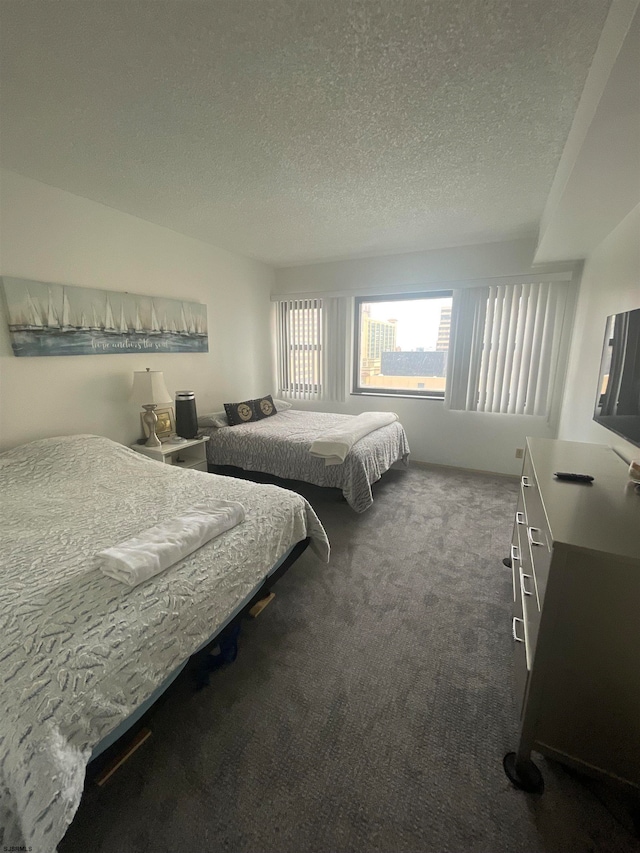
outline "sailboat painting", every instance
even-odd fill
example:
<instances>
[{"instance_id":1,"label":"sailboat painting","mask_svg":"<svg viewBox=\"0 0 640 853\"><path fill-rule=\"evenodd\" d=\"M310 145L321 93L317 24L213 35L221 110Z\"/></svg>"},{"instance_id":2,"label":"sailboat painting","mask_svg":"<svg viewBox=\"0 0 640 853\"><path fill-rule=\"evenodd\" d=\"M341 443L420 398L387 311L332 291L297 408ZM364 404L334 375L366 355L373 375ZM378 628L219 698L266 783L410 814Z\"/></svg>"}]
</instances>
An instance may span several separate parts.
<instances>
[{"instance_id":1,"label":"sailboat painting","mask_svg":"<svg viewBox=\"0 0 640 853\"><path fill-rule=\"evenodd\" d=\"M173 353L186 352L197 353L208 352L208 334L206 305L180 300L32 281L2 276L2 282L12 348L16 356L53 356L153 352Z\"/></svg>"}]
</instances>

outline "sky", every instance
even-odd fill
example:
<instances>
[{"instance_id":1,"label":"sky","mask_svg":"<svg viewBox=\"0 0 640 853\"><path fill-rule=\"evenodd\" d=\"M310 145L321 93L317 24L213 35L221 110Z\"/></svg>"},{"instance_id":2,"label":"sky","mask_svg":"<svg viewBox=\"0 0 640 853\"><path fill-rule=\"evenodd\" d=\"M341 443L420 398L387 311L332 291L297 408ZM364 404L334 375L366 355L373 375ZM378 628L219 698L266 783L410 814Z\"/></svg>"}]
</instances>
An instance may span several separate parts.
<instances>
[{"instance_id":1,"label":"sky","mask_svg":"<svg viewBox=\"0 0 640 853\"><path fill-rule=\"evenodd\" d=\"M369 303L371 307L371 317L380 320L397 319L397 345L403 350L414 350L420 348L427 350L435 350L440 320L441 307L451 307L451 297L440 299L409 300L390 302L375 302Z\"/></svg>"}]
</instances>

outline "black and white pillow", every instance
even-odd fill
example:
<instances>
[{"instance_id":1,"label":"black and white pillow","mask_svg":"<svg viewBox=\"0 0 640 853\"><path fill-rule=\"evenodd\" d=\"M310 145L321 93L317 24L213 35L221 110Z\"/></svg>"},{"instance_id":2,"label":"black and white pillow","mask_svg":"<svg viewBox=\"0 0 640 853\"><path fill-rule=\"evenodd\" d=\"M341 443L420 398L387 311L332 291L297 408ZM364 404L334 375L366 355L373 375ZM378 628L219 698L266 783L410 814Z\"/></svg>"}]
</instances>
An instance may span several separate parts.
<instances>
[{"instance_id":1,"label":"black and white pillow","mask_svg":"<svg viewBox=\"0 0 640 853\"><path fill-rule=\"evenodd\" d=\"M271 395L262 398L235 403L225 403L224 406L228 421L230 426L257 421L276 414L277 410L275 406Z\"/></svg>"}]
</instances>

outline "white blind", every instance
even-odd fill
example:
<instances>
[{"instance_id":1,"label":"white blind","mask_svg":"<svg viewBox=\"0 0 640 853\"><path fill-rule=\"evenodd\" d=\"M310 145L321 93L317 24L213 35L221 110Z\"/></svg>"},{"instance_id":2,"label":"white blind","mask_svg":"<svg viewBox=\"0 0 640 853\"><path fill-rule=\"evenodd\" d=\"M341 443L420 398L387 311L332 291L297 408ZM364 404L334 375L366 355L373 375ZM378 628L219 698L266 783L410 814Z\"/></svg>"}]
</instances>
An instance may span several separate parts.
<instances>
[{"instance_id":1,"label":"white blind","mask_svg":"<svg viewBox=\"0 0 640 853\"><path fill-rule=\"evenodd\" d=\"M343 297L329 297L322 299L322 324L323 328L322 349L322 374L323 378L321 396L323 400L344 402L345 394L347 361L347 341L348 337L347 326L348 314L347 299Z\"/></svg>"},{"instance_id":2,"label":"white blind","mask_svg":"<svg viewBox=\"0 0 640 853\"><path fill-rule=\"evenodd\" d=\"M482 352L487 303L489 292L488 287L479 287L455 290L453 295L449 347L446 374L445 407L457 410L473 410L477 402L477 391Z\"/></svg>"},{"instance_id":3,"label":"white blind","mask_svg":"<svg viewBox=\"0 0 640 853\"><path fill-rule=\"evenodd\" d=\"M278 351L277 355L279 392L285 397L296 399L319 399L322 393L323 381L323 360L322 356L323 324L322 299L297 299L277 302L277 331Z\"/></svg>"},{"instance_id":4,"label":"white blind","mask_svg":"<svg viewBox=\"0 0 640 853\"><path fill-rule=\"evenodd\" d=\"M567 298L567 284L556 282L543 282L489 286L472 293L463 290L454 292L451 353L449 369L447 402L450 408L522 415L548 415L552 396Z\"/></svg>"}]
</instances>

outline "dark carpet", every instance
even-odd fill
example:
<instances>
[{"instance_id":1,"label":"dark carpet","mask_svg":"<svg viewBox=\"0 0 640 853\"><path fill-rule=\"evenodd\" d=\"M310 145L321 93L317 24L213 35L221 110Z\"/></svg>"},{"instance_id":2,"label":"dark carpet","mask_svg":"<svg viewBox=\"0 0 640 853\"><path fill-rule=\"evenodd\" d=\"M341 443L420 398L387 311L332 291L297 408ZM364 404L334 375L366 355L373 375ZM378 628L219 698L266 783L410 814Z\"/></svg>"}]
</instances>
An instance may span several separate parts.
<instances>
[{"instance_id":1,"label":"dark carpet","mask_svg":"<svg viewBox=\"0 0 640 853\"><path fill-rule=\"evenodd\" d=\"M238 660L211 675L209 688L194 693L189 676L178 681L150 722L154 735L101 790L89 780L81 807L60 848L60 853L168 851L276 851L280 853L362 851L446 853L520 851L630 851L640 849L619 799L607 802L601 788L539 757L547 788L542 798L516 791L505 778L500 759L516 742L517 726L511 663L511 578L500 559L508 553L517 488L514 480L453 470L411 467L408 471L390 471L374 488L375 504L358 516L333 491L301 486L327 529L333 552L329 567L307 552L275 586L276 598L258 619L243 622Z\"/></svg>"}]
</instances>

